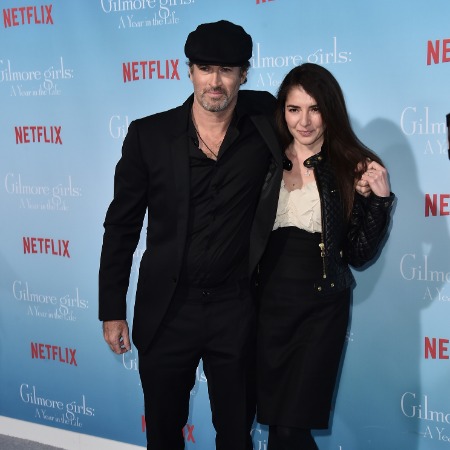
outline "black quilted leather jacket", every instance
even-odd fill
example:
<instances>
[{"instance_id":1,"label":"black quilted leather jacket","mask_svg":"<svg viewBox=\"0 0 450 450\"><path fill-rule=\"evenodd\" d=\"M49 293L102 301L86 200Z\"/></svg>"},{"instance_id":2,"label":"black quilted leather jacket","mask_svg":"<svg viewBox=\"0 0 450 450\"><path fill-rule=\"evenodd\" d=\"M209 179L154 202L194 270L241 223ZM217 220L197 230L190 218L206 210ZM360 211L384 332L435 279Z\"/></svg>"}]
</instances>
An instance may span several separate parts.
<instances>
[{"instance_id":1,"label":"black quilted leather jacket","mask_svg":"<svg viewBox=\"0 0 450 450\"><path fill-rule=\"evenodd\" d=\"M315 176L321 201L322 225L322 241L323 279L315 285L318 292L325 294L339 291L350 287L355 281L349 266L360 267L375 257L386 234L390 219L390 214L395 196L391 193L390 197L379 197L372 193L368 198L362 196L356 193L351 217L349 221L344 220L343 207L337 188L334 175L328 160L326 150L322 148L321 152L307 159L304 163L305 167L314 168Z\"/></svg>"}]
</instances>

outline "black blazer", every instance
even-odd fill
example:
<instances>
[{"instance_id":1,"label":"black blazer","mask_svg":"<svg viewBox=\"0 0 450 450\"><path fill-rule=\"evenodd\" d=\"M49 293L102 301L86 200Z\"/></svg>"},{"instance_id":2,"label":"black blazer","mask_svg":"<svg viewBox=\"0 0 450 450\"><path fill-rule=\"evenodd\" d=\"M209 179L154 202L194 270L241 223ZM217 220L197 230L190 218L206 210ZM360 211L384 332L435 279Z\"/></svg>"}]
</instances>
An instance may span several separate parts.
<instances>
[{"instance_id":1,"label":"black blazer","mask_svg":"<svg viewBox=\"0 0 450 450\"><path fill-rule=\"evenodd\" d=\"M189 179L188 124L193 95L184 104L171 110L133 121L130 125L122 149L122 156L116 167L114 182L114 198L108 209L104 224L105 228L99 274L99 317L101 321L126 319L126 298L133 255L139 241L143 220L148 208L147 247L141 261L135 303L133 326L133 342L140 351L146 351L171 301L178 281L186 240L189 209ZM237 108L248 113L272 153L271 163L264 183L251 232L249 276L253 272L263 252L274 221L276 210L273 206L277 202L282 174L282 154L271 124L271 116L275 103L274 97L267 92L243 90L239 92Z\"/></svg>"}]
</instances>

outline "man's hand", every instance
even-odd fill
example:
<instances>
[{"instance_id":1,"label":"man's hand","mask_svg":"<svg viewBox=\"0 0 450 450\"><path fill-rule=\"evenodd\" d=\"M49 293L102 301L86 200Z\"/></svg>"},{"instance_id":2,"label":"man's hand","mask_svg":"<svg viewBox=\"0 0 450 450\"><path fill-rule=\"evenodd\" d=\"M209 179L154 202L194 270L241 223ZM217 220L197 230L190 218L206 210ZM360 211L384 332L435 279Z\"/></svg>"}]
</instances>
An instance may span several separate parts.
<instances>
[{"instance_id":1,"label":"man's hand","mask_svg":"<svg viewBox=\"0 0 450 450\"><path fill-rule=\"evenodd\" d=\"M126 320L113 320L109 321L103 321L103 335L105 340L108 344L114 353L119 354L125 353L131 349L129 334L129 329Z\"/></svg>"}]
</instances>

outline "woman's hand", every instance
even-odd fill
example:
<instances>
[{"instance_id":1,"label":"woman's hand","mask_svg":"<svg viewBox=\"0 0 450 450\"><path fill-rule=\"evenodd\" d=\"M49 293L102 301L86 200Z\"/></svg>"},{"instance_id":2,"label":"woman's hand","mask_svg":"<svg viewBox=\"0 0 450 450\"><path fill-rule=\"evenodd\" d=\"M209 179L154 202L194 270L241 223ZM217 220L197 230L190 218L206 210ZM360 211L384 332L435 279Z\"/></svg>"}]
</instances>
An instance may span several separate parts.
<instances>
[{"instance_id":1,"label":"woman's hand","mask_svg":"<svg viewBox=\"0 0 450 450\"><path fill-rule=\"evenodd\" d=\"M363 174L361 178L357 184L356 188L358 192L358 184L360 184L359 189L365 193L360 194L366 196L370 195L370 191L380 197L390 197L390 186L388 178L388 173L386 168L374 161L371 161L367 166L367 170Z\"/></svg>"},{"instance_id":2,"label":"woman's hand","mask_svg":"<svg viewBox=\"0 0 450 450\"><path fill-rule=\"evenodd\" d=\"M360 178L355 184L355 188L356 192L365 197L367 197L373 192L380 197L388 197L390 194L390 187L388 179L388 174L386 168L374 161L368 160L367 163L367 168ZM362 171L362 163L358 163L357 172Z\"/></svg>"}]
</instances>

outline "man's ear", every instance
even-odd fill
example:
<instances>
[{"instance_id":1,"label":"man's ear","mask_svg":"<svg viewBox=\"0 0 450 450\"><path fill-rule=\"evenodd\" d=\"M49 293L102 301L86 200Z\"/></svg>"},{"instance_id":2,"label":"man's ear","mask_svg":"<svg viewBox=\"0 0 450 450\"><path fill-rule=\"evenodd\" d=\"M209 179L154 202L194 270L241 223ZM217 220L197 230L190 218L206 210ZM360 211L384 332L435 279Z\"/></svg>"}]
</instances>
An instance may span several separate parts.
<instances>
[{"instance_id":1,"label":"man's ear","mask_svg":"<svg viewBox=\"0 0 450 450\"><path fill-rule=\"evenodd\" d=\"M244 71L241 73L240 84L240 85L244 84L247 78L247 75L248 71Z\"/></svg>"}]
</instances>

